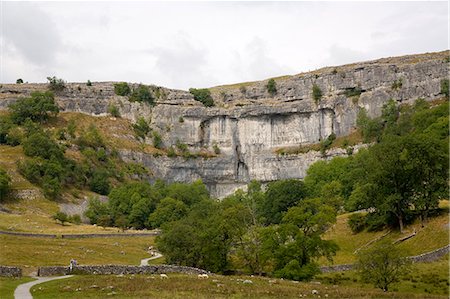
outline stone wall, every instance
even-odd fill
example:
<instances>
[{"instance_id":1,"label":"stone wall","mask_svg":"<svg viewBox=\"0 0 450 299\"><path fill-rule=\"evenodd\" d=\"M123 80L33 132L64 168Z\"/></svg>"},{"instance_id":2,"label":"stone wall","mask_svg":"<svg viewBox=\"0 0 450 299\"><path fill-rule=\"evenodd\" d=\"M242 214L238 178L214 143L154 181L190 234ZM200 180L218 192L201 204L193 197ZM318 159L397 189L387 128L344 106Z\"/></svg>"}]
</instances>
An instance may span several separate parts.
<instances>
[{"instance_id":1,"label":"stone wall","mask_svg":"<svg viewBox=\"0 0 450 299\"><path fill-rule=\"evenodd\" d=\"M23 232L16 232L0 231L0 234L11 235L23 237L49 238L57 238L68 239L85 238L89 238L122 237L141 237L156 236L160 234L159 230L146 233L115 233L93 234L64 234L60 235L52 234L27 233Z\"/></svg>"},{"instance_id":2,"label":"stone wall","mask_svg":"<svg viewBox=\"0 0 450 299\"><path fill-rule=\"evenodd\" d=\"M53 276L57 275L80 274L90 274L107 275L112 274L116 275L123 274L150 274L173 273L198 274L209 274L210 272L200 269L191 267L168 265L133 266L125 265L105 265L91 266L88 265L84 266L76 266L71 273L69 267L59 266L38 267L38 276Z\"/></svg>"},{"instance_id":3,"label":"stone wall","mask_svg":"<svg viewBox=\"0 0 450 299\"><path fill-rule=\"evenodd\" d=\"M406 259L410 260L413 263L428 262L432 262L438 260L450 252L450 245L446 246L417 256L411 256ZM347 271L355 269L356 264L340 264L342 265L324 266L320 268L322 273L327 273L336 272Z\"/></svg>"},{"instance_id":4,"label":"stone wall","mask_svg":"<svg viewBox=\"0 0 450 299\"><path fill-rule=\"evenodd\" d=\"M4 266L0 266L0 277L21 277L22 275L22 269L21 269L17 267Z\"/></svg>"}]
</instances>

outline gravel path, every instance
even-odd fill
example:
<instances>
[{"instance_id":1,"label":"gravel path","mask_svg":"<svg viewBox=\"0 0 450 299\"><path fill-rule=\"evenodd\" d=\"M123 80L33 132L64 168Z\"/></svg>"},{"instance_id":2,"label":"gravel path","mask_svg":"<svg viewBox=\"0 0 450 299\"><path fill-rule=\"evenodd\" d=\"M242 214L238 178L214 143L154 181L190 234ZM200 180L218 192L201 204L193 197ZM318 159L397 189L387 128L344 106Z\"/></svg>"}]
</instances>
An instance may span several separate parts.
<instances>
[{"instance_id":1,"label":"gravel path","mask_svg":"<svg viewBox=\"0 0 450 299\"><path fill-rule=\"evenodd\" d=\"M160 258L161 256L162 258L162 254L158 253L156 253L155 256L148 258L142 259L140 263L140 266L146 266L148 265L148 261Z\"/></svg>"},{"instance_id":2,"label":"gravel path","mask_svg":"<svg viewBox=\"0 0 450 299\"><path fill-rule=\"evenodd\" d=\"M65 275L67 276L49 277L32 277L37 279L34 281L19 285L16 289L14 293L14 298L17 299L32 299L33 297L30 291L31 287L35 286L34 285L53 280L63 279L68 278L74 276L72 275Z\"/></svg>"}]
</instances>

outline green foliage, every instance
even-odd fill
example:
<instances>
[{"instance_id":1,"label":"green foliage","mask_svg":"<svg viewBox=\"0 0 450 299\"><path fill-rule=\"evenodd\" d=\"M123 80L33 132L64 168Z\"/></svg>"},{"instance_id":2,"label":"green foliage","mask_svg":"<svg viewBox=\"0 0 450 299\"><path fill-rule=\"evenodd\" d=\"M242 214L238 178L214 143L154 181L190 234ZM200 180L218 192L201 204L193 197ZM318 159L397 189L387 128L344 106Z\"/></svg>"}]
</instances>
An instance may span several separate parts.
<instances>
[{"instance_id":1,"label":"green foliage","mask_svg":"<svg viewBox=\"0 0 450 299\"><path fill-rule=\"evenodd\" d=\"M88 86L92 86L92 82L89 80L88 79L86 85Z\"/></svg>"},{"instance_id":2,"label":"green foliage","mask_svg":"<svg viewBox=\"0 0 450 299\"><path fill-rule=\"evenodd\" d=\"M180 124L181 123L184 123L184 119L181 115L178 120Z\"/></svg>"},{"instance_id":3,"label":"green foliage","mask_svg":"<svg viewBox=\"0 0 450 299\"><path fill-rule=\"evenodd\" d=\"M66 88L65 84L66 82L62 79L61 79L54 76L52 77L47 77L47 79L49 82L49 88L50 90L55 92L59 92L65 89Z\"/></svg>"},{"instance_id":4,"label":"green foliage","mask_svg":"<svg viewBox=\"0 0 450 299\"><path fill-rule=\"evenodd\" d=\"M139 84L137 88L134 89L129 98L131 102L137 101L135 102L143 102L147 103L151 105L154 105L154 99L150 91L149 87L141 84Z\"/></svg>"},{"instance_id":5,"label":"green foliage","mask_svg":"<svg viewBox=\"0 0 450 299\"><path fill-rule=\"evenodd\" d=\"M110 189L110 184L108 178L109 178L109 174L105 170L101 169L94 171L90 179L89 185L90 189L91 190L97 193L102 195L106 195L109 193Z\"/></svg>"},{"instance_id":6,"label":"green foliage","mask_svg":"<svg viewBox=\"0 0 450 299\"><path fill-rule=\"evenodd\" d=\"M215 154L218 155L222 152L221 151L218 145L216 144L218 143L214 143L213 145L213 149Z\"/></svg>"},{"instance_id":7,"label":"green foliage","mask_svg":"<svg viewBox=\"0 0 450 299\"><path fill-rule=\"evenodd\" d=\"M167 156L170 157L176 157L177 155L175 150L171 145L167 150Z\"/></svg>"},{"instance_id":8,"label":"green foliage","mask_svg":"<svg viewBox=\"0 0 450 299\"><path fill-rule=\"evenodd\" d=\"M39 122L44 122L48 120L50 116L55 116L58 114L59 110L55 102L53 93L48 91L49 92L33 92L30 97L26 98L22 98L18 100L14 103L9 106L11 113L11 119L13 123L18 124L22 124L28 119Z\"/></svg>"},{"instance_id":9,"label":"green foliage","mask_svg":"<svg viewBox=\"0 0 450 299\"><path fill-rule=\"evenodd\" d=\"M15 146L20 145L25 137L23 130L19 127L12 126L9 130L6 137L6 144L7 144L11 146Z\"/></svg>"},{"instance_id":10,"label":"green foliage","mask_svg":"<svg viewBox=\"0 0 450 299\"><path fill-rule=\"evenodd\" d=\"M323 156L324 154L325 156L326 151L329 149L336 138L336 137L335 133L331 133L326 139L322 141L320 146L320 150Z\"/></svg>"},{"instance_id":11,"label":"green foliage","mask_svg":"<svg viewBox=\"0 0 450 299\"><path fill-rule=\"evenodd\" d=\"M24 83L23 79L20 78L16 80L16 84L23 84Z\"/></svg>"},{"instance_id":12,"label":"green foliage","mask_svg":"<svg viewBox=\"0 0 450 299\"><path fill-rule=\"evenodd\" d=\"M64 155L64 151L56 142L52 140L48 133L41 131L36 131L30 135L22 142L24 154L30 157L40 157L46 159L54 158L62 161Z\"/></svg>"},{"instance_id":13,"label":"green foliage","mask_svg":"<svg viewBox=\"0 0 450 299\"><path fill-rule=\"evenodd\" d=\"M88 130L83 131L79 137L77 138L76 143L82 150L89 147L95 149L102 147L105 148L105 144L103 138L97 128L94 124L92 124L86 129Z\"/></svg>"},{"instance_id":14,"label":"green foliage","mask_svg":"<svg viewBox=\"0 0 450 299\"><path fill-rule=\"evenodd\" d=\"M15 127L11 119L8 115L2 115L4 116L0 116L0 144L6 144L7 142L7 137L10 129L14 127Z\"/></svg>"},{"instance_id":15,"label":"green foliage","mask_svg":"<svg viewBox=\"0 0 450 299\"><path fill-rule=\"evenodd\" d=\"M194 99L200 102L205 106L207 107L211 107L214 106L214 102L211 96L211 93L209 89L200 89L190 88L189 91L194 97Z\"/></svg>"},{"instance_id":16,"label":"green foliage","mask_svg":"<svg viewBox=\"0 0 450 299\"><path fill-rule=\"evenodd\" d=\"M10 189L11 178L10 177L4 169L0 168L0 202L2 202L6 197Z\"/></svg>"},{"instance_id":17,"label":"green foliage","mask_svg":"<svg viewBox=\"0 0 450 299\"><path fill-rule=\"evenodd\" d=\"M104 228L112 226L113 224L112 220L110 215L103 214L103 215L98 216L97 221L96 219L96 224Z\"/></svg>"},{"instance_id":18,"label":"green foliage","mask_svg":"<svg viewBox=\"0 0 450 299\"><path fill-rule=\"evenodd\" d=\"M277 93L277 89L275 80L274 79L270 79L267 84L266 87L267 90L270 95L273 96Z\"/></svg>"},{"instance_id":19,"label":"green foliage","mask_svg":"<svg viewBox=\"0 0 450 299\"><path fill-rule=\"evenodd\" d=\"M353 233L358 233L362 231L366 228L366 218L364 214L360 213L355 213L351 215L350 215L348 219L348 224Z\"/></svg>"},{"instance_id":20,"label":"green foliage","mask_svg":"<svg viewBox=\"0 0 450 299\"><path fill-rule=\"evenodd\" d=\"M58 212L52 216L52 219L56 220L54 221L58 221L62 224L60 225L64 225L65 222L68 222L69 218L67 214L63 212Z\"/></svg>"},{"instance_id":21,"label":"green foliage","mask_svg":"<svg viewBox=\"0 0 450 299\"><path fill-rule=\"evenodd\" d=\"M73 215L68 217L68 221L70 222L78 225L81 224L81 216L79 214L75 214Z\"/></svg>"},{"instance_id":22,"label":"green foliage","mask_svg":"<svg viewBox=\"0 0 450 299\"><path fill-rule=\"evenodd\" d=\"M161 149L163 144L161 135L158 132L154 131L153 134L153 146L156 148Z\"/></svg>"},{"instance_id":23,"label":"green foliage","mask_svg":"<svg viewBox=\"0 0 450 299\"><path fill-rule=\"evenodd\" d=\"M150 131L151 129L150 127L143 117L139 117L136 123L132 125L134 132L139 139L145 140L146 136Z\"/></svg>"},{"instance_id":24,"label":"green foliage","mask_svg":"<svg viewBox=\"0 0 450 299\"><path fill-rule=\"evenodd\" d=\"M441 91L440 89L441 94L443 94L448 100L449 98L449 79L443 79L443 81L442 79L440 83L441 85Z\"/></svg>"},{"instance_id":25,"label":"green foliage","mask_svg":"<svg viewBox=\"0 0 450 299\"><path fill-rule=\"evenodd\" d=\"M344 93L347 98L354 97L358 97L362 93L362 89L358 86L359 87L347 88L346 89Z\"/></svg>"},{"instance_id":26,"label":"green foliage","mask_svg":"<svg viewBox=\"0 0 450 299\"><path fill-rule=\"evenodd\" d=\"M109 204L101 202L97 197L94 197L89 199L88 208L85 213L85 216L89 218L91 224L98 224L102 226L110 226L112 223L108 205ZM102 216L104 219L104 216L106 216L110 219L107 225L103 225L99 223L98 222Z\"/></svg>"},{"instance_id":27,"label":"green foliage","mask_svg":"<svg viewBox=\"0 0 450 299\"><path fill-rule=\"evenodd\" d=\"M317 105L318 103L322 97L323 96L322 91L318 85L314 84L313 85L312 90L312 94L313 100L314 100Z\"/></svg>"},{"instance_id":28,"label":"green foliage","mask_svg":"<svg viewBox=\"0 0 450 299\"><path fill-rule=\"evenodd\" d=\"M358 269L363 280L374 284L374 286L379 288L384 291L388 291L390 285L398 281L402 274L405 274L408 270L408 263L402 252L388 241L384 241L377 244L372 248L360 252L358 258Z\"/></svg>"},{"instance_id":29,"label":"green foliage","mask_svg":"<svg viewBox=\"0 0 450 299\"><path fill-rule=\"evenodd\" d=\"M391 89L394 90L398 90L402 88L403 82L402 78L397 79L399 80L395 80L391 86Z\"/></svg>"},{"instance_id":30,"label":"green foliage","mask_svg":"<svg viewBox=\"0 0 450 299\"><path fill-rule=\"evenodd\" d=\"M119 118L121 116L119 110L116 105L110 104L108 107L108 112L111 116Z\"/></svg>"},{"instance_id":31,"label":"green foliage","mask_svg":"<svg viewBox=\"0 0 450 299\"><path fill-rule=\"evenodd\" d=\"M115 83L114 86L114 91L116 95L123 96L128 96L131 92L131 90L128 84L129 83L123 82L119 82L121 83Z\"/></svg>"},{"instance_id":32,"label":"green foliage","mask_svg":"<svg viewBox=\"0 0 450 299\"><path fill-rule=\"evenodd\" d=\"M177 200L169 197L166 197L159 202L157 206L155 211L150 215L148 219L149 227L155 228L160 227L164 224L169 222L178 220L186 216L188 208L186 204L184 204L181 200Z\"/></svg>"},{"instance_id":33,"label":"green foliage","mask_svg":"<svg viewBox=\"0 0 450 299\"><path fill-rule=\"evenodd\" d=\"M381 136L382 129L383 127L381 122L377 119L370 119L367 114L367 111L363 108L359 110L356 123L357 127L360 131L364 139L365 144L366 143L370 142L375 139L378 140Z\"/></svg>"},{"instance_id":34,"label":"green foliage","mask_svg":"<svg viewBox=\"0 0 450 299\"><path fill-rule=\"evenodd\" d=\"M259 214L263 219L263 223L268 224L276 224L281 222L283 212L286 212L290 207L294 206L305 197L306 191L303 183L304 182L292 179L287 180L281 180L269 183L264 197L260 203Z\"/></svg>"},{"instance_id":35,"label":"green foliage","mask_svg":"<svg viewBox=\"0 0 450 299\"><path fill-rule=\"evenodd\" d=\"M74 120L72 118L68 123L67 127L67 131L71 138L74 139L76 136L76 124Z\"/></svg>"}]
</instances>

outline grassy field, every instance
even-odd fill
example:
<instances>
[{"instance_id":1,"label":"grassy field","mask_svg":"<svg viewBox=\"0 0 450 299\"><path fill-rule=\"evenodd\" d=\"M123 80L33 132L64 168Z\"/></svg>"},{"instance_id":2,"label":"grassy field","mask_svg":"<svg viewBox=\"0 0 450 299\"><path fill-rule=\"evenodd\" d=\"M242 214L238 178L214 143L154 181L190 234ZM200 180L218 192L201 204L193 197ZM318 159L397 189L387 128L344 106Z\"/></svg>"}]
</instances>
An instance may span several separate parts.
<instances>
[{"instance_id":1,"label":"grassy field","mask_svg":"<svg viewBox=\"0 0 450 299\"><path fill-rule=\"evenodd\" d=\"M368 243L385 235L384 239L390 240L393 242L404 236L411 234L415 230L417 235L397 245L408 255L416 255L431 251L440 248L449 244L449 228L448 205L448 201L441 201L442 214L434 218L430 218L428 223L423 229L418 221L406 227L405 231L402 235L397 231L393 231L386 235L387 231L373 232L364 231L357 234L353 234L346 222L350 214L338 215L336 224L325 234L325 238L336 241L340 248L333 260L333 264L339 264L352 263L356 261L356 256L355 251L362 249ZM330 264L324 258L319 262L324 265Z\"/></svg>"},{"instance_id":2,"label":"grassy field","mask_svg":"<svg viewBox=\"0 0 450 299\"><path fill-rule=\"evenodd\" d=\"M68 279L43 283L32 288L33 297L38 299L63 297L68 298L105 298L114 295L119 298L297 298L301 297L314 298L360 298L445 298L444 296L434 295L426 293L392 292L385 293L366 284L360 284L356 286L337 285L321 283L305 283L259 277L237 276L226 276L216 275L207 279L200 279L195 275L168 274L169 279L162 279L157 275L97 276L90 275L73 277ZM318 295L312 295L312 290L318 290ZM244 283L243 280L251 280L253 283Z\"/></svg>"},{"instance_id":3,"label":"grassy field","mask_svg":"<svg viewBox=\"0 0 450 299\"><path fill-rule=\"evenodd\" d=\"M35 279L30 277L12 278L4 277L0 277L0 298L5 299L13 299L14 297L14 291L16 287L20 284L21 284L35 280Z\"/></svg>"},{"instance_id":4,"label":"grassy field","mask_svg":"<svg viewBox=\"0 0 450 299\"><path fill-rule=\"evenodd\" d=\"M398 292L430 294L439 295L448 295L449 289L449 261L448 255L438 261L430 263L419 263L411 265L409 272L401 276L399 282L393 284L390 288L394 291ZM321 274L315 278L325 284L326 283L350 287L370 287L371 285L361 281L356 271L349 271L345 272Z\"/></svg>"},{"instance_id":5,"label":"grassy field","mask_svg":"<svg viewBox=\"0 0 450 299\"><path fill-rule=\"evenodd\" d=\"M141 259L150 257L146 250L149 246L154 244L154 237L136 237L122 238L118 237L75 239L62 239L15 237L17 236L0 235L0 265L22 266L26 269L32 267L50 265L68 265L71 258L77 259L79 264L122 264L139 265Z\"/></svg>"}]
</instances>

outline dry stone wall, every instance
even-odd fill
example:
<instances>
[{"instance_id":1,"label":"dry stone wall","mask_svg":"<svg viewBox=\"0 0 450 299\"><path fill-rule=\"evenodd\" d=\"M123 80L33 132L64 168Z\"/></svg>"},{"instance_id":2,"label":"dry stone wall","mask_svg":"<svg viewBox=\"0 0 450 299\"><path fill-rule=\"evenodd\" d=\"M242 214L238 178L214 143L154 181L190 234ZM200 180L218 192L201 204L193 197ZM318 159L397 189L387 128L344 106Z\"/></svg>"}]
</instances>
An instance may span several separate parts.
<instances>
[{"instance_id":1,"label":"dry stone wall","mask_svg":"<svg viewBox=\"0 0 450 299\"><path fill-rule=\"evenodd\" d=\"M4 266L0 266L0 277L21 277L22 275L22 271L20 268L16 267Z\"/></svg>"},{"instance_id":2,"label":"dry stone wall","mask_svg":"<svg viewBox=\"0 0 450 299\"><path fill-rule=\"evenodd\" d=\"M89 87L82 83L69 83L65 91L57 96L57 101L62 111L73 111L99 116L107 114L108 106L112 104L119 108L121 116L135 122L140 116L151 122L152 128L162 136L163 146L167 148L181 142L193 152L206 149L212 152L216 146L220 151L219 157L188 159L180 158L156 157L138 152L120 151L124 159L144 164L154 172L154 177L172 181L189 182L202 178L214 196L222 197L245 185L251 180L266 182L287 178L303 178L308 167L317 160L345 154L343 150L330 151L325 157L316 152L281 157L275 151L280 148L302 146L317 143L326 138L332 133L341 136L351 133L355 126L358 111L364 107L372 117L380 115L382 106L392 98L399 104L411 103L420 97L429 100L441 98L441 81L448 77L448 62L449 50L444 52L389 58L323 69L312 72L276 79L277 93L273 96L268 93L265 81L210 88L216 105L208 109L195 101L189 92L164 88L160 88L156 106L152 107L143 103L129 102L127 98L114 95L113 82L95 83ZM0 90L0 109L4 109L18 98L27 95L36 90L45 90L46 84L4 84ZM317 85L324 95L316 102L312 96L312 85Z\"/></svg>"}]
</instances>

